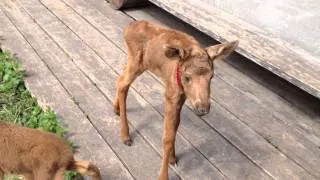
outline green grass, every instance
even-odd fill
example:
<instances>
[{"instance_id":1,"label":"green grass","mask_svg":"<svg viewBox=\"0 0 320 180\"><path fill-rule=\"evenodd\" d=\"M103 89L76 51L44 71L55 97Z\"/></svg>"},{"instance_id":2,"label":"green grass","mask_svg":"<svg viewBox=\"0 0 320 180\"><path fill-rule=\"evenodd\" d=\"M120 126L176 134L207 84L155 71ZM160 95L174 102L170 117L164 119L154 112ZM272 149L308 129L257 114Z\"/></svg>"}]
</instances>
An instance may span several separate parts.
<instances>
[{"instance_id":1,"label":"green grass","mask_svg":"<svg viewBox=\"0 0 320 180\"><path fill-rule=\"evenodd\" d=\"M30 93L26 88L23 79L26 75L25 71L21 67L15 57L8 52L2 52L0 48L0 119L27 127L32 128L37 128L41 129L45 131L54 133L61 137L65 134L67 130L61 125L57 119L56 115L50 108L42 109L38 104L36 98L32 97ZM65 180L71 180L76 178L77 174L73 172L68 172L65 176ZM6 180L18 180L22 178L19 176L8 176Z\"/></svg>"}]
</instances>

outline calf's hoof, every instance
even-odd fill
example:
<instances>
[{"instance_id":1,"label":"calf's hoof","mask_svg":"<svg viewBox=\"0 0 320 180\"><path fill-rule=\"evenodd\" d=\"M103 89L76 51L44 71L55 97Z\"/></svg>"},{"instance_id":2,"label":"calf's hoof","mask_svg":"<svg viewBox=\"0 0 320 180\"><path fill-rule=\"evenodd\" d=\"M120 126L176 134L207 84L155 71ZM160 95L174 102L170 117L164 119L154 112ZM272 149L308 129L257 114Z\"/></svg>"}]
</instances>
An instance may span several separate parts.
<instances>
[{"instance_id":1,"label":"calf's hoof","mask_svg":"<svg viewBox=\"0 0 320 180\"><path fill-rule=\"evenodd\" d=\"M120 114L120 110L118 105L116 103L115 105L114 103L113 108L114 113L118 115L119 117Z\"/></svg>"},{"instance_id":2,"label":"calf's hoof","mask_svg":"<svg viewBox=\"0 0 320 180\"><path fill-rule=\"evenodd\" d=\"M133 145L132 144L132 140L129 138L127 138L121 141L126 145L129 146Z\"/></svg>"},{"instance_id":3,"label":"calf's hoof","mask_svg":"<svg viewBox=\"0 0 320 180\"><path fill-rule=\"evenodd\" d=\"M169 159L169 163L172 165L176 165L177 164L177 160L176 157L174 157L170 156Z\"/></svg>"}]
</instances>

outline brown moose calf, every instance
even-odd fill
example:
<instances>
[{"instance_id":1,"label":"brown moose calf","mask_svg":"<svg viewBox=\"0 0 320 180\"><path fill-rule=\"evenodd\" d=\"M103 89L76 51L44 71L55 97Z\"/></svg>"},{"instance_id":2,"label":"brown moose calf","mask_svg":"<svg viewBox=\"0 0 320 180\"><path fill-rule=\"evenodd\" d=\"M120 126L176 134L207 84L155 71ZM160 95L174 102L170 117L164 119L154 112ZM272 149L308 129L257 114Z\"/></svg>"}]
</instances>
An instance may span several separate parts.
<instances>
[{"instance_id":1,"label":"brown moose calf","mask_svg":"<svg viewBox=\"0 0 320 180\"><path fill-rule=\"evenodd\" d=\"M145 71L148 70L161 78L165 86L165 111L163 137L163 157L159 179L164 180L168 180L168 163L172 164L176 163L175 150L175 137L180 121L180 111L186 99L189 99L190 103L193 107L195 113L200 116L207 114L210 108L210 82L214 75L214 61L228 56L234 51L238 44L238 41L202 48L196 39L191 36L179 31L162 27L158 25L144 21L137 21L131 23L125 30L124 36L128 49L128 62L122 75L119 77L117 85L117 93L114 103L114 111L120 115L121 123L121 132L120 136L123 143L127 145L131 145L131 140L129 136L129 129L126 110L126 100L129 88L135 79Z\"/></svg>"},{"instance_id":2,"label":"brown moose calf","mask_svg":"<svg viewBox=\"0 0 320 180\"><path fill-rule=\"evenodd\" d=\"M15 173L24 175L26 180L64 180L64 171L69 170L77 171L82 174L91 176L96 180L101 180L101 176L98 168L87 161L75 161L72 150L64 140L51 133L42 132L38 130L27 128L5 123L0 121L0 180L3 180L4 174L7 173Z\"/></svg>"}]
</instances>

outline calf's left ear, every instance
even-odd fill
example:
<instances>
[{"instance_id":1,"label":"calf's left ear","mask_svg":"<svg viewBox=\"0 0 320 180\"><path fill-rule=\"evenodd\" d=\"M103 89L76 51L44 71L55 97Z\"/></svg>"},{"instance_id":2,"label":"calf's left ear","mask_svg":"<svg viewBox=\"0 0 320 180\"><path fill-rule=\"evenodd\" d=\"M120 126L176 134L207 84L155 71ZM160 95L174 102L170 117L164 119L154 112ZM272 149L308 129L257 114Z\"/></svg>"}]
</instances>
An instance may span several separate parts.
<instances>
[{"instance_id":1,"label":"calf's left ear","mask_svg":"<svg viewBox=\"0 0 320 180\"><path fill-rule=\"evenodd\" d=\"M212 46L206 48L206 50L210 58L211 59L213 60L227 57L228 56L235 50L239 43L239 42L237 39L236 41L225 43L220 44Z\"/></svg>"},{"instance_id":2,"label":"calf's left ear","mask_svg":"<svg viewBox=\"0 0 320 180\"><path fill-rule=\"evenodd\" d=\"M164 44L165 55L166 57L171 58L180 58L178 59L182 60L186 59L189 55L190 53L188 49L185 49L181 47L173 45L166 44L165 46Z\"/></svg>"}]
</instances>

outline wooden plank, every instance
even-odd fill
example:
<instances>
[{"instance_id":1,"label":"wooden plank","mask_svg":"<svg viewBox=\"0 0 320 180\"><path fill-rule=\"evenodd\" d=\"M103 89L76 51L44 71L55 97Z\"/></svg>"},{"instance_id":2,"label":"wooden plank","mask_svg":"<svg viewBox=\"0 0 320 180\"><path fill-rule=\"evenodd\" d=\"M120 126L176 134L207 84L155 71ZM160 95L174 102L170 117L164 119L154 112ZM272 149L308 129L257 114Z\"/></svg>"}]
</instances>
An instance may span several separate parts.
<instances>
[{"instance_id":1,"label":"wooden plank","mask_svg":"<svg viewBox=\"0 0 320 180\"><path fill-rule=\"evenodd\" d=\"M97 25L97 26L100 30L101 32L102 30L103 25ZM106 37L107 35L110 39L113 37L109 36L108 35L108 33L110 32L108 31L105 32ZM117 63L114 64L114 68L115 67L118 65L116 64L120 62L117 60ZM146 87L143 89L150 89L150 87ZM277 169L274 170L279 172L278 173L283 173L278 171L278 169ZM267 141L269 141L269 137L267 137ZM148 82L148 84L153 84L149 82ZM277 145L273 145L276 147L277 149ZM98 20L95 22L100 22ZM92 22L95 26L97 24L95 24ZM144 94L145 94L145 92L141 93ZM97 16L97 14L94 15ZM121 45L121 43L118 44ZM301 167L298 168L301 169ZM106 28L109 29L111 28ZM116 39L115 42L117 41ZM108 32L107 34L106 32L107 32ZM252 151L251 153L253 153Z\"/></svg>"},{"instance_id":2,"label":"wooden plank","mask_svg":"<svg viewBox=\"0 0 320 180\"><path fill-rule=\"evenodd\" d=\"M30 2L28 1L23 4L28 11L52 38L55 39L74 61L77 66L92 80L96 83L98 87L102 89L102 90L108 98L113 99L114 95L114 89L110 89L110 87L105 84L111 83L113 84L117 78L111 74L112 70L106 66L103 60L96 56L92 50L90 49L68 29L61 22L57 21L55 17L48 13L47 10L36 2ZM152 144L159 153L162 145L161 138L162 132L161 128L162 124L162 118L156 111L152 110L142 98L138 96L134 96L130 95L128 99L129 105L129 109L132 108L143 109L140 111L135 111L129 116L131 117L130 122L140 129L142 127L146 126L149 128L142 128L139 132L144 136L146 140ZM183 152L187 152L190 151L190 155L184 158L179 165L177 169L182 178L192 179L202 177L206 178L223 179L223 176L198 152L185 140L179 136L177 138L177 143ZM50 9L55 9L52 7L59 7L61 12L65 7L58 2L51 3L47 2L47 4ZM95 31L86 29L91 26L87 24L81 28L85 27L82 32L91 33ZM115 60L120 56L112 57L114 53L109 53L109 59ZM54 24L54 27L47 24L48 20ZM112 44L104 44L108 48L112 48ZM79 25L79 20L76 18L74 23ZM72 14L68 14L69 17L72 17ZM145 124L148 119L148 125ZM98 38L100 42L102 38ZM112 82L109 78L113 78ZM147 109L143 107L147 105ZM192 168L195 166L199 168ZM107 39L104 43L108 42ZM76 46L75 44L80 44Z\"/></svg>"},{"instance_id":3,"label":"wooden plank","mask_svg":"<svg viewBox=\"0 0 320 180\"><path fill-rule=\"evenodd\" d=\"M113 63L113 67L117 67L121 68L121 65L119 65L119 59L118 59ZM301 170L302 172L305 171L293 163L294 164L289 167L293 166L291 167L298 168L300 173ZM111 39L113 37L108 36L108 34L109 32L110 31L104 32L107 37ZM143 88L141 89L149 89L152 87L148 86ZM279 170L278 168L274 170L278 172L276 173L284 173L277 170ZM149 81L146 81L146 84L154 84ZM104 26L100 24L99 30L102 31L101 27L102 27ZM101 51L100 54L100 56L103 56L103 51ZM144 93L140 93L145 95L146 93L147 92L142 92ZM94 47L96 48L94 49L99 49L100 45L99 47ZM101 19L96 21L97 22L101 21ZM89 20L89 21L95 25L94 23ZM107 29L111 29L110 26L109 28L105 28ZM275 168L273 167L267 167L270 168ZM91 39L87 37L86 39ZM97 52L98 54L100 53L98 52ZM153 98L155 98L154 95ZM148 100L149 102L151 101L149 100ZM288 160L289 162L291 161L289 160ZM97 15L93 16L94 17ZM142 79L143 75L141 78ZM157 92L152 92L155 93ZM87 7L86 9L88 9ZM108 24L110 24L109 22ZM105 33L107 32L108 32L108 33ZM157 105L156 107L158 107ZM74 5L73 6L74 8ZM160 100L159 101L160 103Z\"/></svg>"},{"instance_id":4,"label":"wooden plank","mask_svg":"<svg viewBox=\"0 0 320 180\"><path fill-rule=\"evenodd\" d=\"M260 89L260 96L256 97L249 94L248 85L248 77L243 80L244 76L240 73L234 74L235 72L233 68L228 67L226 63L221 62L217 62L219 68L223 68L224 72L217 69L217 76L212 83L212 89L213 99L229 110L261 135L275 147L280 149L292 159L300 164L317 177L319 176L318 167L320 163L320 153L318 149L320 141L320 125L314 118L307 115L297 108L293 109L284 102L277 99L272 99L272 94L256 84L251 84L251 92L254 93ZM181 29L186 28L185 26L179 27L178 23L169 22L169 20L166 20L167 23L175 26L172 27ZM146 19L150 20L157 18L158 21L159 16L154 15L153 17L149 17ZM242 106L240 102L248 102L249 107ZM291 111L285 111L285 107L291 108ZM241 98L235 98L237 92ZM197 32L188 32L191 34L197 34ZM154 13L155 9L151 9L150 12ZM132 16L138 14L128 13ZM139 17L145 19L140 13ZM250 112L246 112L246 109L250 109ZM319 115L315 117L319 120ZM313 158L312 162L308 161ZM240 59L232 59L236 61ZM242 114L242 116L238 116L238 114ZM274 131L278 131L277 135ZM295 152L291 150L295 148ZM231 76L236 76L236 78ZM262 126L266 128L261 128Z\"/></svg>"},{"instance_id":5,"label":"wooden plank","mask_svg":"<svg viewBox=\"0 0 320 180\"><path fill-rule=\"evenodd\" d=\"M182 2L174 0L150 0L155 4L171 13L192 25L201 31L220 41L239 39L241 42L238 47L237 52L250 59L256 63L276 74L316 97L320 98L320 80L317 78L320 73L320 64L316 63L317 61L315 57L299 48L291 46L290 44L272 36L266 32L218 9L212 7L209 13L208 9L204 8L192 1L184 1Z\"/></svg>"},{"instance_id":6,"label":"wooden plank","mask_svg":"<svg viewBox=\"0 0 320 180\"><path fill-rule=\"evenodd\" d=\"M6 49L8 49L12 52L16 52L16 54L25 69L29 75L25 79L26 86L31 91L32 95L36 97L38 102L43 108L50 107L56 112L58 117L69 131L70 139L76 143L76 145L80 147L76 156L77 158L91 160L99 166L104 179L133 179L129 172L127 170L122 164L112 150L79 108L72 100L70 96L38 56L36 53L6 17L0 8L0 17L1 21L0 26L0 34L5 39L2 43Z\"/></svg>"},{"instance_id":7,"label":"wooden plank","mask_svg":"<svg viewBox=\"0 0 320 180\"><path fill-rule=\"evenodd\" d=\"M118 117L113 113L111 104L95 86L95 85L90 82L72 62L70 58L51 40L49 36L44 33L36 24L34 24L31 18L17 10L11 10L10 13L13 17L16 24L39 55L71 94L75 100L88 116L91 121L111 146L120 158L126 165L134 177L140 179L157 179L157 173L160 167L160 157L141 137L131 125L135 142L134 146L129 148L119 142L119 124ZM172 173L172 179L179 179L176 175ZM23 26L23 24L28 24L28 26ZM143 158L140 157L143 152ZM113 83L112 86L107 88L113 88ZM12 7L16 6L13 3Z\"/></svg>"}]
</instances>

